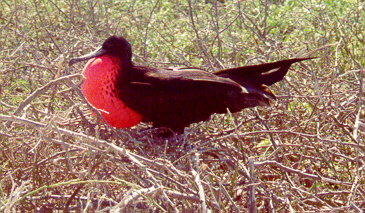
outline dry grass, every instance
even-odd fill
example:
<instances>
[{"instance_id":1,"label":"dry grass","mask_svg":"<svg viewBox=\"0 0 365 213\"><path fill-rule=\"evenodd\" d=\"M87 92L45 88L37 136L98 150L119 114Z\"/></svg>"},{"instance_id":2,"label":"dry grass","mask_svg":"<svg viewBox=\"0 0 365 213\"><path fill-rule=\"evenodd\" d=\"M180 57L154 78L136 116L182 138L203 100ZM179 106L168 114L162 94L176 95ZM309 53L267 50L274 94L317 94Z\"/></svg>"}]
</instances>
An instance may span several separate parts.
<instances>
[{"instance_id":1,"label":"dry grass","mask_svg":"<svg viewBox=\"0 0 365 213\"><path fill-rule=\"evenodd\" d=\"M0 155L0 210L6 212L25 210L105 211L122 210L126 212L143 210L168 211L252 211L268 212L281 211L360 211L365 209L365 162L364 121L365 117L363 85L365 14L363 1L350 2L304 3L300 1L252 1L216 3L192 2L96 1L44 2L35 0L26 2L0 1L0 46L0 98ZM236 115L214 115L210 121L188 127L184 135L168 140L154 138L150 130L145 130L145 123L127 130L116 130L97 121L90 113L90 108L79 90L81 64L71 68L67 65L70 58L91 51L106 38L115 33L123 34L133 44L134 62L155 66L198 66L210 70L294 57L301 52L315 49L327 44L335 44L317 51L318 59L293 65L286 79L271 88L279 98L274 106L244 110Z\"/></svg>"}]
</instances>

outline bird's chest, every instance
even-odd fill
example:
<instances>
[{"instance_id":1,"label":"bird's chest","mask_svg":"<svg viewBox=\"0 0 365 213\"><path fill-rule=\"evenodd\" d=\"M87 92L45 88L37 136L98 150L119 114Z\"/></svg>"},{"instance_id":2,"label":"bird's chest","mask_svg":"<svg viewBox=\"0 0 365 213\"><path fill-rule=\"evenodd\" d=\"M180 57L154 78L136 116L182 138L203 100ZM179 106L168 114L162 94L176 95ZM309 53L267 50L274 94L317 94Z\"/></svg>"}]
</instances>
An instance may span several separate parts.
<instances>
[{"instance_id":1,"label":"bird's chest","mask_svg":"<svg viewBox=\"0 0 365 213\"><path fill-rule=\"evenodd\" d=\"M120 98L120 93L124 90L120 86L118 67L107 57L101 57L99 58L93 59L88 62L83 71L85 79L81 87L82 92L86 98L94 107L98 109L105 120L112 126L119 128L125 128L133 126L141 122L142 116L130 109Z\"/></svg>"}]
</instances>

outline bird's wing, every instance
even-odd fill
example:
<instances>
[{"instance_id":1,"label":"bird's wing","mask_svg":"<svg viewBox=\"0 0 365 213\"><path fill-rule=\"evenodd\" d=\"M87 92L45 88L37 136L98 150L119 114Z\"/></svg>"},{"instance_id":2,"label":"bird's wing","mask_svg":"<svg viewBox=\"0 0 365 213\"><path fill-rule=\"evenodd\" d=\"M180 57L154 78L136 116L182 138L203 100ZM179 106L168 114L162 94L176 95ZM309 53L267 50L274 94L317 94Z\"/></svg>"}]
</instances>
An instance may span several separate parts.
<instances>
[{"instance_id":1,"label":"bird's wing","mask_svg":"<svg viewBox=\"0 0 365 213\"><path fill-rule=\"evenodd\" d=\"M187 86L199 86L203 85L220 86L225 85L225 86L234 88L241 89L240 85L234 81L230 79L220 77L212 73L195 68L183 68L175 67L171 68L155 69L140 67L141 68L148 69L148 72L144 71L142 76L137 77L135 82L145 83L149 83L152 85L156 85L160 87L165 87L177 89L183 88Z\"/></svg>"},{"instance_id":2,"label":"bird's wing","mask_svg":"<svg viewBox=\"0 0 365 213\"><path fill-rule=\"evenodd\" d=\"M168 69L155 69L140 67L136 67L131 79L131 83L121 90L121 100L130 108L143 116L144 120L150 120L154 122L154 126L168 126L177 131L181 131L191 123L207 120L212 113L225 113L233 93L242 93L242 87L232 80L219 77L205 71L193 69L182 69L173 71Z\"/></svg>"}]
</instances>

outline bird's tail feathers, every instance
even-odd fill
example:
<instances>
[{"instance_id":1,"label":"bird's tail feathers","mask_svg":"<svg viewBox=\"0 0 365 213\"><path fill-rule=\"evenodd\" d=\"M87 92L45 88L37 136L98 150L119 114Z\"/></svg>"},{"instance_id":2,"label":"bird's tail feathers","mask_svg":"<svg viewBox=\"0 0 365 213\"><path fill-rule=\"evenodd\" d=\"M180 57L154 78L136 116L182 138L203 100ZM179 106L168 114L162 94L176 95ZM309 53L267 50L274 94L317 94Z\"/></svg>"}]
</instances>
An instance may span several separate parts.
<instances>
[{"instance_id":1,"label":"bird's tail feathers","mask_svg":"<svg viewBox=\"0 0 365 213\"><path fill-rule=\"evenodd\" d=\"M289 59L273 62L256 65L252 65L234 68L222 70L214 73L215 75L226 78L229 78L244 86L244 82L255 82L256 85L260 85L263 84L269 86L279 81L281 81L288 71L291 65L298 62L311 59L313 58L295 58L293 59Z\"/></svg>"}]
</instances>

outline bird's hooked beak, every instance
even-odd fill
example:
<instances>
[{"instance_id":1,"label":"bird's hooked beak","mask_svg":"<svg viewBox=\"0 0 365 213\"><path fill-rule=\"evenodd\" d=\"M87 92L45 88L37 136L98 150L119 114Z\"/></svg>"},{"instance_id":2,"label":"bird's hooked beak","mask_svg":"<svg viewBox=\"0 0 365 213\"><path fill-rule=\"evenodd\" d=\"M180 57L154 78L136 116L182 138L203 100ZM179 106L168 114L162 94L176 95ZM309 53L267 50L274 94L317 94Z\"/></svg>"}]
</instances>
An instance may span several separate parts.
<instances>
[{"instance_id":1,"label":"bird's hooked beak","mask_svg":"<svg viewBox=\"0 0 365 213\"><path fill-rule=\"evenodd\" d=\"M104 55L107 53L107 50L106 50L101 47L96 50L92 52L85 55L79 57L73 58L69 61L69 66L71 66L76 63L82 61L97 57Z\"/></svg>"}]
</instances>

